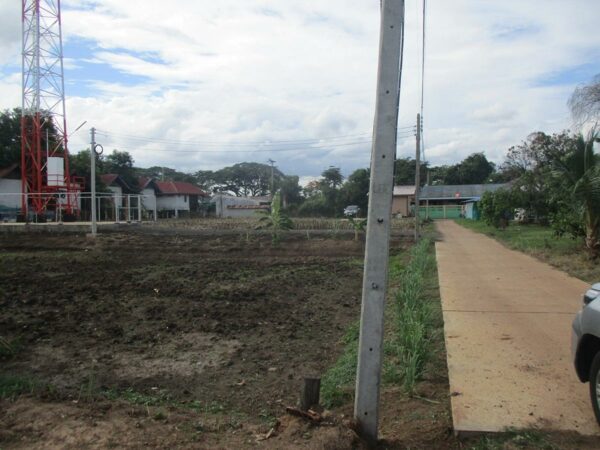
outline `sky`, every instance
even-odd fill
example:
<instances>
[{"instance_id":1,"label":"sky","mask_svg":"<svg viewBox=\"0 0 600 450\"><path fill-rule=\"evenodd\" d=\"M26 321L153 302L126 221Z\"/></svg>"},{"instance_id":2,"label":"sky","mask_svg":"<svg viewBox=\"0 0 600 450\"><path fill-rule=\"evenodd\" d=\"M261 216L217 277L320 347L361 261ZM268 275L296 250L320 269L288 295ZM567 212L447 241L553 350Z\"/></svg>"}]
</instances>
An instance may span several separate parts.
<instances>
[{"instance_id":1,"label":"sky","mask_svg":"<svg viewBox=\"0 0 600 450\"><path fill-rule=\"evenodd\" d=\"M116 149L132 153L136 166L167 166L183 171L212 170L243 161L267 162L271 158L282 172L311 179L330 166L340 167L344 176L369 164L374 113L380 18L378 0L197 0L127 0L62 0L62 10L67 126L71 131L87 120L86 124L69 138L72 154L88 146L90 126L99 129L97 140L107 152ZM500 164L509 147L521 143L532 131L557 132L572 126L567 101L574 88L600 72L600 34L597 30L600 2L596 0L470 0L427 0L423 122L425 159L432 165L457 163L473 152L483 152L491 160ZM414 157L415 141L412 129L421 105L422 0L406 0L406 24L399 121L398 157ZM0 109L21 106L21 2L14 0L0 2Z\"/></svg>"}]
</instances>

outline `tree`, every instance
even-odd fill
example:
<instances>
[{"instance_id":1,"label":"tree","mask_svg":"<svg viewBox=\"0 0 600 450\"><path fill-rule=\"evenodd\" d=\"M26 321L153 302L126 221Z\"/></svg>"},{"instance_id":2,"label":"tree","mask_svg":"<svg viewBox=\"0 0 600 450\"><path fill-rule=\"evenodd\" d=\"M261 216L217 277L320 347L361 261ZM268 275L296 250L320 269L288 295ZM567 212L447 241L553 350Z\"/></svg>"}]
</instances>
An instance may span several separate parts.
<instances>
[{"instance_id":1,"label":"tree","mask_svg":"<svg viewBox=\"0 0 600 450\"><path fill-rule=\"evenodd\" d=\"M224 192L239 196L257 196L266 195L270 192L271 176L271 166L264 164L252 162L243 162L215 171L200 171L195 174L198 183L208 190L215 192ZM273 176L275 183L279 183L284 176L282 172L276 168L273 168Z\"/></svg>"},{"instance_id":2,"label":"tree","mask_svg":"<svg viewBox=\"0 0 600 450\"><path fill-rule=\"evenodd\" d=\"M416 159L408 158L400 158L395 161L394 170L394 181L395 185L415 185L416 163ZM421 184L425 184L427 179L428 163L423 161L421 164L420 176Z\"/></svg>"},{"instance_id":3,"label":"tree","mask_svg":"<svg viewBox=\"0 0 600 450\"><path fill-rule=\"evenodd\" d=\"M600 74L597 74L590 83L579 86L576 88L569 99L568 104L571 110L572 115L575 121L576 126L581 127L586 123L597 124L600 120Z\"/></svg>"},{"instance_id":4,"label":"tree","mask_svg":"<svg viewBox=\"0 0 600 450\"><path fill-rule=\"evenodd\" d=\"M330 166L329 168L323 171L321 175L322 179L321 182L326 185L336 190L342 183L344 178L342 175L339 167Z\"/></svg>"},{"instance_id":5,"label":"tree","mask_svg":"<svg viewBox=\"0 0 600 450\"><path fill-rule=\"evenodd\" d=\"M18 107L11 110L4 110L0 115L0 167L6 167L15 163L20 163L21 159L21 124L20 126L21 111Z\"/></svg>"},{"instance_id":6,"label":"tree","mask_svg":"<svg viewBox=\"0 0 600 450\"><path fill-rule=\"evenodd\" d=\"M481 199L481 207L482 217L488 224L496 227L497 228L504 228L508 225L509 221L513 214L514 210L510 190L500 189L494 192L489 191L484 193Z\"/></svg>"},{"instance_id":7,"label":"tree","mask_svg":"<svg viewBox=\"0 0 600 450\"><path fill-rule=\"evenodd\" d=\"M593 129L586 140L581 134L575 138L573 147L565 156L554 161L555 174L561 182L561 186L571 199L571 207L577 214L585 229L585 244L595 257L600 254L600 156L594 153L593 146L595 142L600 141L598 133Z\"/></svg>"},{"instance_id":8,"label":"tree","mask_svg":"<svg viewBox=\"0 0 600 450\"><path fill-rule=\"evenodd\" d=\"M192 174L181 172L171 168L163 166L153 166L149 168L135 168L135 172L138 177L142 176L158 180L179 181L195 184L197 180L196 176Z\"/></svg>"},{"instance_id":9,"label":"tree","mask_svg":"<svg viewBox=\"0 0 600 450\"><path fill-rule=\"evenodd\" d=\"M70 168L71 174L81 177L84 177L85 181L85 190L89 192L91 189L91 167L90 150L86 149L75 154L71 154L69 158ZM98 191L104 191L107 189L102 182L100 176L104 171L104 158L101 156L96 156L96 186Z\"/></svg>"},{"instance_id":10,"label":"tree","mask_svg":"<svg viewBox=\"0 0 600 450\"><path fill-rule=\"evenodd\" d=\"M302 197L301 195L302 189L299 184L299 176L287 176L283 175L275 184L275 189L281 193L282 203L283 208L287 208L292 205L296 205L302 202Z\"/></svg>"},{"instance_id":11,"label":"tree","mask_svg":"<svg viewBox=\"0 0 600 450\"><path fill-rule=\"evenodd\" d=\"M481 184L490 182L492 175L495 171L495 164L487 160L486 156L481 152L470 155L458 164L433 167L430 170L431 184L461 185L464 184Z\"/></svg>"},{"instance_id":12,"label":"tree","mask_svg":"<svg viewBox=\"0 0 600 450\"><path fill-rule=\"evenodd\" d=\"M133 165L134 161L131 155L125 151L114 150L104 158L104 163L101 168L104 173L114 173L120 175L131 188L136 189L138 186L136 172Z\"/></svg>"},{"instance_id":13,"label":"tree","mask_svg":"<svg viewBox=\"0 0 600 450\"><path fill-rule=\"evenodd\" d=\"M357 169L351 174L341 188L341 196L342 200L345 205L355 205L359 206L361 212L366 214L368 207L368 198L370 179L370 173L369 169Z\"/></svg>"},{"instance_id":14,"label":"tree","mask_svg":"<svg viewBox=\"0 0 600 450\"><path fill-rule=\"evenodd\" d=\"M490 175L495 171L495 167L494 163L490 162L482 152L478 153L473 153L462 161L458 166L458 184L480 184L488 182Z\"/></svg>"},{"instance_id":15,"label":"tree","mask_svg":"<svg viewBox=\"0 0 600 450\"><path fill-rule=\"evenodd\" d=\"M513 178L512 187L514 208L524 208L535 221L545 222L562 208L562 191L557 185L557 180L552 174L552 169L554 162L564 157L574 146L574 139L566 132L550 135L540 132L536 132L529 135L526 141L509 149L505 160L501 167L501 171L509 174Z\"/></svg>"}]
</instances>

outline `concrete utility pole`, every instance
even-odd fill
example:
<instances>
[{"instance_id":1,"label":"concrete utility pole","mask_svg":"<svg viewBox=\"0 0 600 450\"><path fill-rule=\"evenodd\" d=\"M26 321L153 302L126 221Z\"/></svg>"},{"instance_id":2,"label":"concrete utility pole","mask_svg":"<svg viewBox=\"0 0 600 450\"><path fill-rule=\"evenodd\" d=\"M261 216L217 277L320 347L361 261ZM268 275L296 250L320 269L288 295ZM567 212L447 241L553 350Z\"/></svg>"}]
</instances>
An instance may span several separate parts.
<instances>
[{"instance_id":1,"label":"concrete utility pole","mask_svg":"<svg viewBox=\"0 0 600 450\"><path fill-rule=\"evenodd\" d=\"M389 248L393 183L393 174L396 145L400 83L400 57L403 44L402 40L404 21L404 0L382 0L381 5L381 22L376 107L372 153L371 158L371 170L362 299L361 318L354 415L363 437L373 442L377 440L378 424L378 414L383 338L384 310L388 278Z\"/></svg>"},{"instance_id":2,"label":"concrete utility pole","mask_svg":"<svg viewBox=\"0 0 600 450\"><path fill-rule=\"evenodd\" d=\"M95 237L97 233L96 200L96 170L95 166L96 154L95 129L93 126L90 131L91 136L90 155L90 166L91 202L91 234Z\"/></svg>"},{"instance_id":3,"label":"concrete utility pole","mask_svg":"<svg viewBox=\"0 0 600 450\"><path fill-rule=\"evenodd\" d=\"M95 166L96 160L96 156L103 153L103 147L95 142L95 135L96 131L93 126L90 131L91 136L90 151L90 170L91 198L91 234L94 238L97 234L97 224L96 201L96 170ZM97 150L100 149L100 152Z\"/></svg>"},{"instance_id":4,"label":"concrete utility pole","mask_svg":"<svg viewBox=\"0 0 600 450\"><path fill-rule=\"evenodd\" d=\"M417 114L416 144L416 162L415 185L415 242L418 242L419 238L419 231L420 219L419 215L420 197L420 157L421 151L420 147L421 143L421 118L420 114Z\"/></svg>"},{"instance_id":5,"label":"concrete utility pole","mask_svg":"<svg viewBox=\"0 0 600 450\"><path fill-rule=\"evenodd\" d=\"M426 202L426 218L429 219L429 200L427 197ZM426 185L429 186L430 184L430 171L431 170L427 169L427 176Z\"/></svg>"}]
</instances>

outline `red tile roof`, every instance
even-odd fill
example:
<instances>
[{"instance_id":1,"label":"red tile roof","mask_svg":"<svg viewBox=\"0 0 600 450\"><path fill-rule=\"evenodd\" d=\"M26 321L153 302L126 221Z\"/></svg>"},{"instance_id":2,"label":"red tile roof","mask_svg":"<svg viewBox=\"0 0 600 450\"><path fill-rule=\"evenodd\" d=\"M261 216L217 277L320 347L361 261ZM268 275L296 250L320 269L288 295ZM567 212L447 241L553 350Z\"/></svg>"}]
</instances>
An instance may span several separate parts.
<instances>
[{"instance_id":1,"label":"red tile roof","mask_svg":"<svg viewBox=\"0 0 600 450\"><path fill-rule=\"evenodd\" d=\"M159 190L160 194L173 195L192 195L207 196L207 194L199 188L191 183L176 181L156 181L155 183Z\"/></svg>"},{"instance_id":2,"label":"red tile roof","mask_svg":"<svg viewBox=\"0 0 600 450\"><path fill-rule=\"evenodd\" d=\"M117 174L101 174L100 177L101 180L104 185L109 186L120 176Z\"/></svg>"},{"instance_id":3,"label":"red tile roof","mask_svg":"<svg viewBox=\"0 0 600 450\"><path fill-rule=\"evenodd\" d=\"M152 178L148 177L144 177L142 176L138 178L138 185L140 189L145 189L149 184L152 180Z\"/></svg>"}]
</instances>

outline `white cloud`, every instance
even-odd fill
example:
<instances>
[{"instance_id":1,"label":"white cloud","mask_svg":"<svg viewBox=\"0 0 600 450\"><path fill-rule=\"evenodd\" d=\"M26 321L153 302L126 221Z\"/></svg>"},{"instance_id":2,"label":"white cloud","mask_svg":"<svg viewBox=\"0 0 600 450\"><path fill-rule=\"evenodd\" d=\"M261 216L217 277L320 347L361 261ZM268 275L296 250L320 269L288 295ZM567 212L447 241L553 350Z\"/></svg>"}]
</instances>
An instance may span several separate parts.
<instances>
[{"instance_id":1,"label":"white cloud","mask_svg":"<svg viewBox=\"0 0 600 450\"><path fill-rule=\"evenodd\" d=\"M80 41L89 45L89 53L75 58L67 54L69 67L85 66L87 60L113 68L113 74L87 72L75 95L68 95L67 112L71 129L83 121L114 134L112 141L102 136L108 147L130 150L139 165L167 165L186 170L213 169L244 160L266 161L271 156L284 172L309 177L331 165L340 166L346 174L369 163L370 145L356 135L372 130L378 44L379 2L358 0L289 0L284 3L264 0L221 0L217 2L100 0L94 1L64 0L63 9L65 47ZM435 165L457 162L472 152L482 151L498 162L508 148L535 130L557 131L570 125L566 101L575 84L571 79L555 85L543 82L586 63L600 73L600 37L596 30L600 7L596 0L546 1L501 0L484 2L428 1L427 55L424 117L426 156ZM400 120L402 125L413 125L419 106L420 84L418 0L408 0L406 39ZM323 138L340 135L352 136L324 144L361 142L309 151L244 153L231 152L253 141ZM19 7L0 6L0 56L18 66ZM14 75L0 79L0 107L14 107L20 96ZM221 153L176 153L171 150L216 150L216 144L181 146L174 142L183 140L227 142ZM414 156L414 139L399 141L399 157ZM85 147L88 137L83 130L71 137L72 151ZM125 139L123 134L162 139L161 143ZM118 74L133 76L134 84Z\"/></svg>"}]
</instances>

